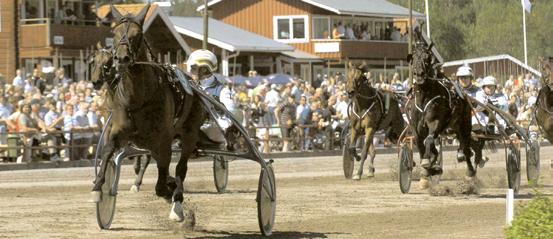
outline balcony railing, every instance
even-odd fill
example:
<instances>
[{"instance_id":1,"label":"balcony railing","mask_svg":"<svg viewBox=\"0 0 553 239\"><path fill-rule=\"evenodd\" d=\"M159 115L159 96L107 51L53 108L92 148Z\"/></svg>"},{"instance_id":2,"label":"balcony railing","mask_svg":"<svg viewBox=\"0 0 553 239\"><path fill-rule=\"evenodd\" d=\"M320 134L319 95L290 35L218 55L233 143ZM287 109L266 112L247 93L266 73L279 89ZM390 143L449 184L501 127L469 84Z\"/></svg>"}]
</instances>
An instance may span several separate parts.
<instances>
[{"instance_id":1,"label":"balcony railing","mask_svg":"<svg viewBox=\"0 0 553 239\"><path fill-rule=\"evenodd\" d=\"M357 40L335 39L324 40L312 40L313 46L313 52L327 58L364 58L381 59L385 58L392 59L407 59L408 45L406 41L391 41L369 40Z\"/></svg>"},{"instance_id":2,"label":"balcony railing","mask_svg":"<svg viewBox=\"0 0 553 239\"><path fill-rule=\"evenodd\" d=\"M97 41L105 42L105 39L111 37L112 35L108 26L97 26L94 21L76 20L71 23L67 22L59 24L52 22L53 19L43 18L39 18L35 19L25 19L21 20L21 48L35 48L58 47L62 49L82 49L94 45Z\"/></svg>"}]
</instances>

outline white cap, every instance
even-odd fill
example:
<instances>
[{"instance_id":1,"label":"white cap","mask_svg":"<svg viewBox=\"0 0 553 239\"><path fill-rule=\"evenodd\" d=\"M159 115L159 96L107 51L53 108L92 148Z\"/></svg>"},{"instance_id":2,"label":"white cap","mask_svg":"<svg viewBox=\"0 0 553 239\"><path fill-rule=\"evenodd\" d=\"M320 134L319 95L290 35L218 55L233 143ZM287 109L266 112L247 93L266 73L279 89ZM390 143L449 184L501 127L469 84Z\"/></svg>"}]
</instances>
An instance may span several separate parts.
<instances>
[{"instance_id":1,"label":"white cap","mask_svg":"<svg viewBox=\"0 0 553 239\"><path fill-rule=\"evenodd\" d=\"M481 84L482 88L483 86L492 85L496 86L497 85L497 81L495 77L491 76L489 76L485 77L482 81Z\"/></svg>"},{"instance_id":2,"label":"white cap","mask_svg":"<svg viewBox=\"0 0 553 239\"><path fill-rule=\"evenodd\" d=\"M459 67L456 74L457 77L466 76L473 76L473 72L471 68L467 65L462 65L464 66Z\"/></svg>"}]
</instances>

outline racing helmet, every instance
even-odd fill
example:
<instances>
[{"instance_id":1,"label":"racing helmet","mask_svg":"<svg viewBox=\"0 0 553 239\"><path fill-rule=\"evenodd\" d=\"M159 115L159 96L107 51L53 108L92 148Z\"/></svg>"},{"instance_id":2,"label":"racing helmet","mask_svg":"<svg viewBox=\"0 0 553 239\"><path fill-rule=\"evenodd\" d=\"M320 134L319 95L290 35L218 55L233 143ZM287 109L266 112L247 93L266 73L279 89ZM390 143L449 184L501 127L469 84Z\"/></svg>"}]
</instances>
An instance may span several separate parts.
<instances>
[{"instance_id":1,"label":"racing helmet","mask_svg":"<svg viewBox=\"0 0 553 239\"><path fill-rule=\"evenodd\" d=\"M460 67L457 70L456 76L458 77L467 76L473 76L473 72L469 65L464 65Z\"/></svg>"},{"instance_id":2,"label":"racing helmet","mask_svg":"<svg viewBox=\"0 0 553 239\"><path fill-rule=\"evenodd\" d=\"M192 71L190 70L193 65L199 66L197 67L203 66L207 67L212 73L216 71L217 69L218 64L217 57L211 51L207 50L200 49L195 51L190 54L186 63L188 72Z\"/></svg>"},{"instance_id":3,"label":"racing helmet","mask_svg":"<svg viewBox=\"0 0 553 239\"><path fill-rule=\"evenodd\" d=\"M481 85L482 87L491 85L495 86L497 85L497 81L495 77L491 76L488 76L486 77L482 80Z\"/></svg>"}]
</instances>

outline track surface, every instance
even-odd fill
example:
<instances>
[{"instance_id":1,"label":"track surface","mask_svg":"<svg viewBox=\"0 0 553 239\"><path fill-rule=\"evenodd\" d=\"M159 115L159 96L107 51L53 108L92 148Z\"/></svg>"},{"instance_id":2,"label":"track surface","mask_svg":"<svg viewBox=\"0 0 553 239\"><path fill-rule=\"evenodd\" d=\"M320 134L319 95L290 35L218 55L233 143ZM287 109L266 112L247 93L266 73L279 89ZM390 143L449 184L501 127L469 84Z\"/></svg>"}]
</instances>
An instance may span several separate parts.
<instances>
[{"instance_id":1,"label":"track surface","mask_svg":"<svg viewBox=\"0 0 553 239\"><path fill-rule=\"evenodd\" d=\"M418 189L417 183L413 182L410 194L401 195L397 181L392 180L396 158L394 154L377 155L377 176L372 179L363 178L360 182L343 179L340 157L295 158L277 159L274 164L277 181L278 205L273 238L500 238L504 238L506 177L503 150L491 155L491 162L478 172L482 185L479 195L431 196L428 191ZM259 238L255 197L260 167L253 161L241 161L230 162L229 193L217 194L214 188L210 162L190 162L189 174L185 184L185 206L188 213L186 223L174 223L168 219L170 205L165 201L156 197L153 188L157 175L155 164L148 169L141 193L132 193L128 190L134 179L132 166L123 166L115 217L111 230L103 231L97 228L94 205L88 201L93 178L93 168L78 168L0 172L0 238L211 238L215 237L232 238ZM454 152L448 152L444 155L446 172L441 183L453 189L463 176L465 164L454 165ZM553 178L549 165L553 152L553 147L543 147L542 153L541 191L547 195L553 195ZM530 199L533 189L528 187L524 170L521 183L523 187L517 198L518 202Z\"/></svg>"}]
</instances>

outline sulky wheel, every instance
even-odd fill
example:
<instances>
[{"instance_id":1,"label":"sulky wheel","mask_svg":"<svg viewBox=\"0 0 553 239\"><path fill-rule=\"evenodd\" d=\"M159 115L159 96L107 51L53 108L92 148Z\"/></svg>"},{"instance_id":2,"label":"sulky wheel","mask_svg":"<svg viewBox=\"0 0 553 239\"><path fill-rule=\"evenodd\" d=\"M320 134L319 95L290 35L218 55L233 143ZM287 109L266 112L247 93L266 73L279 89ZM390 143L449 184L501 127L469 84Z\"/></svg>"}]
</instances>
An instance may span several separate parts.
<instances>
[{"instance_id":1,"label":"sulky wheel","mask_svg":"<svg viewBox=\"0 0 553 239\"><path fill-rule=\"evenodd\" d=\"M212 157L214 158L213 162L213 169L214 181L217 192L221 193L225 192L227 186L228 180L228 173L229 171L228 166L228 162L229 161L225 160L224 156L217 155Z\"/></svg>"},{"instance_id":2,"label":"sulky wheel","mask_svg":"<svg viewBox=\"0 0 553 239\"><path fill-rule=\"evenodd\" d=\"M520 184L520 169L521 165L520 158L520 150L512 143L510 143L506 149L506 164L508 180L508 184L509 188L514 190L515 193L518 193L519 188Z\"/></svg>"},{"instance_id":3,"label":"sulky wheel","mask_svg":"<svg viewBox=\"0 0 553 239\"><path fill-rule=\"evenodd\" d=\"M526 148L526 161L527 177L529 184L537 184L538 182L539 177L540 173L540 144L538 140L537 139L533 139L534 140L531 140L529 146L527 143Z\"/></svg>"},{"instance_id":4,"label":"sulky wheel","mask_svg":"<svg viewBox=\"0 0 553 239\"><path fill-rule=\"evenodd\" d=\"M114 216L116 203L116 192L111 191L116 191L112 188L116 187L115 183L117 175L116 165L112 160L108 160L105 175L105 181L101 189L101 193L100 200L96 204L96 212L97 220L98 224L101 229L109 229L111 225Z\"/></svg>"},{"instance_id":5,"label":"sulky wheel","mask_svg":"<svg viewBox=\"0 0 553 239\"><path fill-rule=\"evenodd\" d=\"M344 145L342 147L343 165L344 175L346 179L351 179L354 170L354 166L355 160L349 149L350 147L350 139L349 134L346 134L345 137L344 141Z\"/></svg>"},{"instance_id":6,"label":"sulky wheel","mask_svg":"<svg viewBox=\"0 0 553 239\"><path fill-rule=\"evenodd\" d=\"M412 149L407 144L403 143L400 145L399 156L399 164L398 162L399 170L399 183L400 189L402 193L409 193L412 178L413 162L413 153Z\"/></svg>"},{"instance_id":7,"label":"sulky wheel","mask_svg":"<svg viewBox=\"0 0 553 239\"><path fill-rule=\"evenodd\" d=\"M274 225L276 208L276 185L275 178L272 166L269 162L266 168L261 170L258 188L256 202L257 200L258 216L258 220L261 233L265 236L270 236Z\"/></svg>"}]
</instances>

